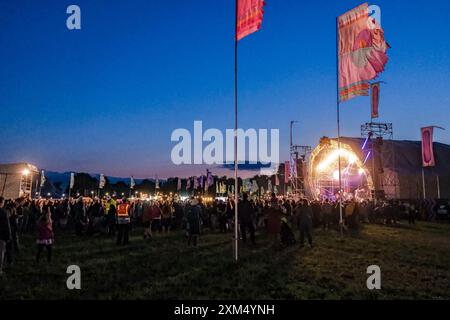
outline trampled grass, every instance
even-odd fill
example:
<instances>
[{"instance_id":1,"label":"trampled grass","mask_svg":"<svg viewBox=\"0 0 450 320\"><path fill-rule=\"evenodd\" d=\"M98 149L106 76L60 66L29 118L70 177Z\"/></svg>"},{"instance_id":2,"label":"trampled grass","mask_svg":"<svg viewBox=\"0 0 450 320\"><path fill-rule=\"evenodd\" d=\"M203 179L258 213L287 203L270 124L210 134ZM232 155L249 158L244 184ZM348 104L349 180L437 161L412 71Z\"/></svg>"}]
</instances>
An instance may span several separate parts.
<instances>
[{"instance_id":1,"label":"trampled grass","mask_svg":"<svg viewBox=\"0 0 450 320\"><path fill-rule=\"evenodd\" d=\"M247 245L241 247L241 261L237 264L233 262L231 234L206 234L200 237L199 248L187 247L183 232L173 232L169 236L156 234L154 241L143 242L141 229L133 229L130 246L117 248L112 238L98 236L79 238L71 234L57 234L53 262L48 266L43 258L39 266L34 263L35 248L33 236L26 236L21 239L22 250L11 268L0 281L0 299L253 299L450 299L450 225L425 223L420 223L414 227L405 226L393 227L366 224L358 234L348 235L341 241L337 232L316 230L314 235L315 247L302 249L297 245L283 249L272 245L264 235L257 235L257 246ZM382 291L369 291L366 286L367 275L366 270L369 265L379 265L382 273ZM66 286L66 267L73 264L81 266L81 290L68 290Z\"/></svg>"}]
</instances>

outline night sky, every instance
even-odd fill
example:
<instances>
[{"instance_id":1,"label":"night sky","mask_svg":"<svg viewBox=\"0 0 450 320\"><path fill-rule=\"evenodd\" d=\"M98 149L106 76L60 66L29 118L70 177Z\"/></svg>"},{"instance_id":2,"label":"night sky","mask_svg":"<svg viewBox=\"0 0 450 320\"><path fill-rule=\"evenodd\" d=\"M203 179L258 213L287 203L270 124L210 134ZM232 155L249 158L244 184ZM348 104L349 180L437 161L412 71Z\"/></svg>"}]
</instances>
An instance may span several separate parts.
<instances>
[{"instance_id":1,"label":"night sky","mask_svg":"<svg viewBox=\"0 0 450 320\"><path fill-rule=\"evenodd\" d=\"M170 153L174 144L170 140L171 132L177 128L193 129L193 120L203 120L204 128L233 129L234 1L226 0L126 0L105 1L0 0L0 163L26 161L51 171L81 171L118 176L152 177L157 173L160 177L197 175L205 172L204 167L194 166L177 167L170 162ZM323 1L267 0L262 30L241 41L239 47L240 128L280 128L281 161L288 159L289 120L299 120L295 133L295 143L316 146L321 136L336 136L336 96L335 17L364 2L355 0ZM388 53L390 60L380 79L386 82L381 91L380 122L394 122L395 139L419 140L421 126L436 125L447 127L447 131L437 131L435 140L450 144L450 0L411 1L380 0L373 3L382 7L382 22L386 38L392 48ZM369 98L362 97L342 105L342 135L347 136L360 136L360 125L369 120ZM69 31L66 27L66 7L71 4L80 5L82 14L82 31Z\"/></svg>"}]
</instances>

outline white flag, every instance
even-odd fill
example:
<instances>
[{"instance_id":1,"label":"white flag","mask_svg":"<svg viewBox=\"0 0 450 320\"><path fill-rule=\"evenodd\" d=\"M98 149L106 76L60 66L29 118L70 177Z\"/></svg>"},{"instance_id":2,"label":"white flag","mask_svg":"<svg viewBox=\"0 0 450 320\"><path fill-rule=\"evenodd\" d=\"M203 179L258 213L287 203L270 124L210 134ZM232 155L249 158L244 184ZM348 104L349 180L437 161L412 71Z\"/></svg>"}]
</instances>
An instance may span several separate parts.
<instances>
[{"instance_id":1,"label":"white flag","mask_svg":"<svg viewBox=\"0 0 450 320\"><path fill-rule=\"evenodd\" d=\"M257 193L259 189L258 186L257 182L258 181L254 180L252 182L252 187L251 189L252 193Z\"/></svg>"},{"instance_id":2,"label":"white flag","mask_svg":"<svg viewBox=\"0 0 450 320\"><path fill-rule=\"evenodd\" d=\"M251 192L252 188L252 184L251 179L245 179L243 183L243 188L245 192Z\"/></svg>"},{"instance_id":3,"label":"white flag","mask_svg":"<svg viewBox=\"0 0 450 320\"><path fill-rule=\"evenodd\" d=\"M291 181L292 181L298 177L297 170L296 159L292 157L291 156L290 167Z\"/></svg>"},{"instance_id":4,"label":"white flag","mask_svg":"<svg viewBox=\"0 0 450 320\"><path fill-rule=\"evenodd\" d=\"M135 185L135 181L132 175L130 178L130 189L134 189Z\"/></svg>"},{"instance_id":5,"label":"white flag","mask_svg":"<svg viewBox=\"0 0 450 320\"><path fill-rule=\"evenodd\" d=\"M190 177L187 179L186 190L190 190L191 188L191 178Z\"/></svg>"},{"instance_id":6,"label":"white flag","mask_svg":"<svg viewBox=\"0 0 450 320\"><path fill-rule=\"evenodd\" d=\"M193 189L196 190L199 186L199 179L196 177L194 177L193 180Z\"/></svg>"},{"instance_id":7,"label":"white flag","mask_svg":"<svg viewBox=\"0 0 450 320\"><path fill-rule=\"evenodd\" d=\"M106 183L106 180L103 174L101 174L99 180L99 189L103 189Z\"/></svg>"},{"instance_id":8,"label":"white flag","mask_svg":"<svg viewBox=\"0 0 450 320\"><path fill-rule=\"evenodd\" d=\"M70 189L73 189L75 181L75 174L73 173L71 173L70 180Z\"/></svg>"},{"instance_id":9,"label":"white flag","mask_svg":"<svg viewBox=\"0 0 450 320\"><path fill-rule=\"evenodd\" d=\"M41 173L41 177L40 186L41 188L44 187L45 181L46 181L44 169L43 171L42 169Z\"/></svg>"}]
</instances>

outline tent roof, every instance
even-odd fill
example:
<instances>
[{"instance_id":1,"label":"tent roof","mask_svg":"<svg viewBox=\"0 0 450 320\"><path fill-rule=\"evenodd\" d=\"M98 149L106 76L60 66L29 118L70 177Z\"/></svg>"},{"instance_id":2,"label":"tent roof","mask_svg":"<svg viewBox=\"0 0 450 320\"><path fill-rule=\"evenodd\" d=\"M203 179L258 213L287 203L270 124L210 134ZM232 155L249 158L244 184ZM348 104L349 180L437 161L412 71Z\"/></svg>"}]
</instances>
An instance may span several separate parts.
<instances>
[{"instance_id":1,"label":"tent roof","mask_svg":"<svg viewBox=\"0 0 450 320\"><path fill-rule=\"evenodd\" d=\"M397 140L383 140L382 151L382 159L384 167L394 169L401 174L409 174L421 172L422 166L421 141ZM433 172L437 174L450 174L450 145L435 142L433 146L436 162L436 166L433 168ZM365 139L361 138L341 137L341 142L349 145L361 157L363 157L364 153L362 149ZM394 158L395 160L395 167L394 164ZM393 153L394 157L391 156Z\"/></svg>"}]
</instances>

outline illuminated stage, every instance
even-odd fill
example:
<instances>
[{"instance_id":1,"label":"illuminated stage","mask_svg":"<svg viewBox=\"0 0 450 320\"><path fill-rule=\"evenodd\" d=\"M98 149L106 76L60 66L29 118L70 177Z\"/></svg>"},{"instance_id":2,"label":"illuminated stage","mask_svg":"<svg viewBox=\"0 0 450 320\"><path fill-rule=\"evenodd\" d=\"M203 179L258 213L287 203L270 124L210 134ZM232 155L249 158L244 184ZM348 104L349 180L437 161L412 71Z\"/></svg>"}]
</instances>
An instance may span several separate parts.
<instances>
[{"instance_id":1,"label":"illuminated stage","mask_svg":"<svg viewBox=\"0 0 450 320\"><path fill-rule=\"evenodd\" d=\"M345 198L370 199L375 196L379 199L414 199L433 198L450 199L450 145L439 143L434 143L434 151L437 161L435 167L422 170L421 141L392 140L341 137L341 162L342 184ZM338 156L338 140L324 137L309 156L304 174L306 191L306 195L310 198L319 199L335 199L339 191Z\"/></svg>"},{"instance_id":2,"label":"illuminated stage","mask_svg":"<svg viewBox=\"0 0 450 320\"><path fill-rule=\"evenodd\" d=\"M327 199L334 200L337 198L339 189L339 155L341 159L341 174L342 186L344 193L344 198L349 199L354 198L359 201L371 198L371 193L374 188L372 176L370 172L364 164L367 159L363 159L363 153L356 151L348 144L341 142L341 150L339 153L338 142L335 140L323 138L318 146L313 151L308 162L307 183L309 190L310 196L316 199Z\"/></svg>"}]
</instances>

